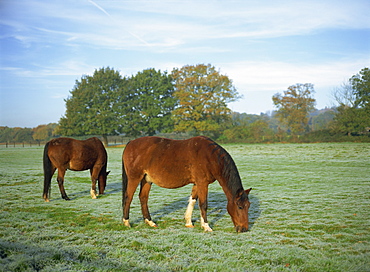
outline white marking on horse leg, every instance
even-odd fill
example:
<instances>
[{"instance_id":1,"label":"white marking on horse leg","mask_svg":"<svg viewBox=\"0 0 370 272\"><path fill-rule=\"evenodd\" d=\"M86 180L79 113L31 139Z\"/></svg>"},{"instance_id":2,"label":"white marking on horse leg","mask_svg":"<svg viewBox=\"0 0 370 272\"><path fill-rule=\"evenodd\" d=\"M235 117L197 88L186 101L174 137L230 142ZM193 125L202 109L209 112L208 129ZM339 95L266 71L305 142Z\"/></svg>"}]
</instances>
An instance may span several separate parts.
<instances>
[{"instance_id":1,"label":"white marking on horse leg","mask_svg":"<svg viewBox=\"0 0 370 272\"><path fill-rule=\"evenodd\" d=\"M98 195L96 192L96 190L90 189L90 192L92 199L97 199L97 195Z\"/></svg>"},{"instance_id":2,"label":"white marking on horse leg","mask_svg":"<svg viewBox=\"0 0 370 272\"><path fill-rule=\"evenodd\" d=\"M192 214L196 201L196 199L193 199L191 195L188 202L188 205L185 214L185 218L186 222L185 226L190 228L194 227L191 220L192 216Z\"/></svg>"},{"instance_id":3,"label":"white marking on horse leg","mask_svg":"<svg viewBox=\"0 0 370 272\"><path fill-rule=\"evenodd\" d=\"M127 219L122 219L123 222L126 227L131 227L129 221L129 219L125 220Z\"/></svg>"},{"instance_id":4,"label":"white marking on horse leg","mask_svg":"<svg viewBox=\"0 0 370 272\"><path fill-rule=\"evenodd\" d=\"M157 225L152 221L147 219L143 220L145 221L145 223L152 227L157 227Z\"/></svg>"},{"instance_id":5,"label":"white marking on horse leg","mask_svg":"<svg viewBox=\"0 0 370 272\"><path fill-rule=\"evenodd\" d=\"M206 232L211 232L213 231L208 224L209 223L205 223L203 218L201 215L201 226L204 230Z\"/></svg>"}]
</instances>

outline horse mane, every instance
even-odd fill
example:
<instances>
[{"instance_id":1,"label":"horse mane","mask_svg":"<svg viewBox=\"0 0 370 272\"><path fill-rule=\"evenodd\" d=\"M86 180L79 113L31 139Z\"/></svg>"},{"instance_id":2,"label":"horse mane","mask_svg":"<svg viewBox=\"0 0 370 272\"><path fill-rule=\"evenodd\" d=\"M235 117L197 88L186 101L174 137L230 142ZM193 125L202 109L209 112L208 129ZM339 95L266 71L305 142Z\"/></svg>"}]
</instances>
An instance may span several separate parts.
<instances>
[{"instance_id":1,"label":"horse mane","mask_svg":"<svg viewBox=\"0 0 370 272\"><path fill-rule=\"evenodd\" d=\"M234 197L237 193L237 191L243 188L242 185L240 176L238 170L234 161L231 156L225 149L215 142L209 138L206 138L212 143L208 144L213 147L212 153L216 153L218 158L218 163L223 166L222 167L221 173L222 177L226 181L226 185Z\"/></svg>"}]
</instances>

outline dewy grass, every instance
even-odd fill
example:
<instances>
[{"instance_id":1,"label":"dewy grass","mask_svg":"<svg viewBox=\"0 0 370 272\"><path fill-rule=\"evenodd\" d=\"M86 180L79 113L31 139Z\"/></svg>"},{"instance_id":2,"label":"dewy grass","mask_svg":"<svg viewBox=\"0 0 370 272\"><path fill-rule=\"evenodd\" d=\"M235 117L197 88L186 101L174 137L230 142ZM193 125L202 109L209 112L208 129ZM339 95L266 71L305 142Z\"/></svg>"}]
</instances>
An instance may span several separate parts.
<instances>
[{"instance_id":1,"label":"dewy grass","mask_svg":"<svg viewBox=\"0 0 370 272\"><path fill-rule=\"evenodd\" d=\"M236 162L245 188L251 187L250 232L237 234L226 210L226 198L217 182L209 186L209 221L214 233L204 233L199 225L199 209L195 210L193 216L195 228L191 229L185 228L183 218L191 186L173 190L153 186L149 198L149 207L154 221L158 224L158 228L151 228L143 222L137 192L131 207L130 217L133 228L126 228L121 223L121 148L108 148L110 174L105 194L94 201L89 194L91 184L88 171L82 172L67 171L65 188L72 201L62 201L55 177L52 184L51 202L45 203L42 198L42 148L0 148L0 271L369 271L370 199L369 194L370 144L344 143L288 144L254 145L234 144L225 146Z\"/></svg>"}]
</instances>

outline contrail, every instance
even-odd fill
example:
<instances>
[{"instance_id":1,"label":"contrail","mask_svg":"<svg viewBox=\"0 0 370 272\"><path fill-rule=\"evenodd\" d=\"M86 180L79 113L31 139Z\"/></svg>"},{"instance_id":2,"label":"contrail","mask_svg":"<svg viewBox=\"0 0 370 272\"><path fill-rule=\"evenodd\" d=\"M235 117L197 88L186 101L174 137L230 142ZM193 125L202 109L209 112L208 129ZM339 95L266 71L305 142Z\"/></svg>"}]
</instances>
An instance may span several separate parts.
<instances>
[{"instance_id":1,"label":"contrail","mask_svg":"<svg viewBox=\"0 0 370 272\"><path fill-rule=\"evenodd\" d=\"M92 0L88 0L88 1L104 13L113 20L114 20L108 12L103 8L93 1ZM128 32L129 34L144 44L148 46L152 46L150 44L138 36L129 31Z\"/></svg>"},{"instance_id":2,"label":"contrail","mask_svg":"<svg viewBox=\"0 0 370 272\"><path fill-rule=\"evenodd\" d=\"M109 13L104 9L96 3L94 1L90 0L87 0L96 7L103 12L108 16L111 17Z\"/></svg>"},{"instance_id":3,"label":"contrail","mask_svg":"<svg viewBox=\"0 0 370 272\"><path fill-rule=\"evenodd\" d=\"M152 45L150 44L138 36L133 33L129 31L127 32L138 40L145 44L145 45L150 46Z\"/></svg>"}]
</instances>

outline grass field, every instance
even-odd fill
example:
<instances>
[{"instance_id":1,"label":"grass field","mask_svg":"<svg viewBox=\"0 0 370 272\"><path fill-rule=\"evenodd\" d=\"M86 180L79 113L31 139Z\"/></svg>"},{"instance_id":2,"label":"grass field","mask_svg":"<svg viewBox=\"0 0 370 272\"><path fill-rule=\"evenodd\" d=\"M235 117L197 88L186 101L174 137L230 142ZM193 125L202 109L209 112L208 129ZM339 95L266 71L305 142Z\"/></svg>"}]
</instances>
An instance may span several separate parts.
<instances>
[{"instance_id":1,"label":"grass field","mask_svg":"<svg viewBox=\"0 0 370 272\"><path fill-rule=\"evenodd\" d=\"M54 177L50 204L42 200L42 147L0 148L0 271L318 271L370 271L370 144L348 143L316 144L224 145L237 164L245 188L251 187L250 232L237 234L234 230L232 222L226 210L226 199L217 181L210 186L209 201L209 221L214 233L204 233L199 225L199 209L194 210L195 229L185 228L183 217L192 186L171 190L152 186L149 203L153 219L159 226L153 229L143 223L137 193L132 204L130 217L133 228L125 228L121 223L121 186L120 181L122 148L108 148L110 174L105 195L93 200L89 195L90 185L88 172L67 172L65 187L71 201L62 200Z\"/></svg>"}]
</instances>

